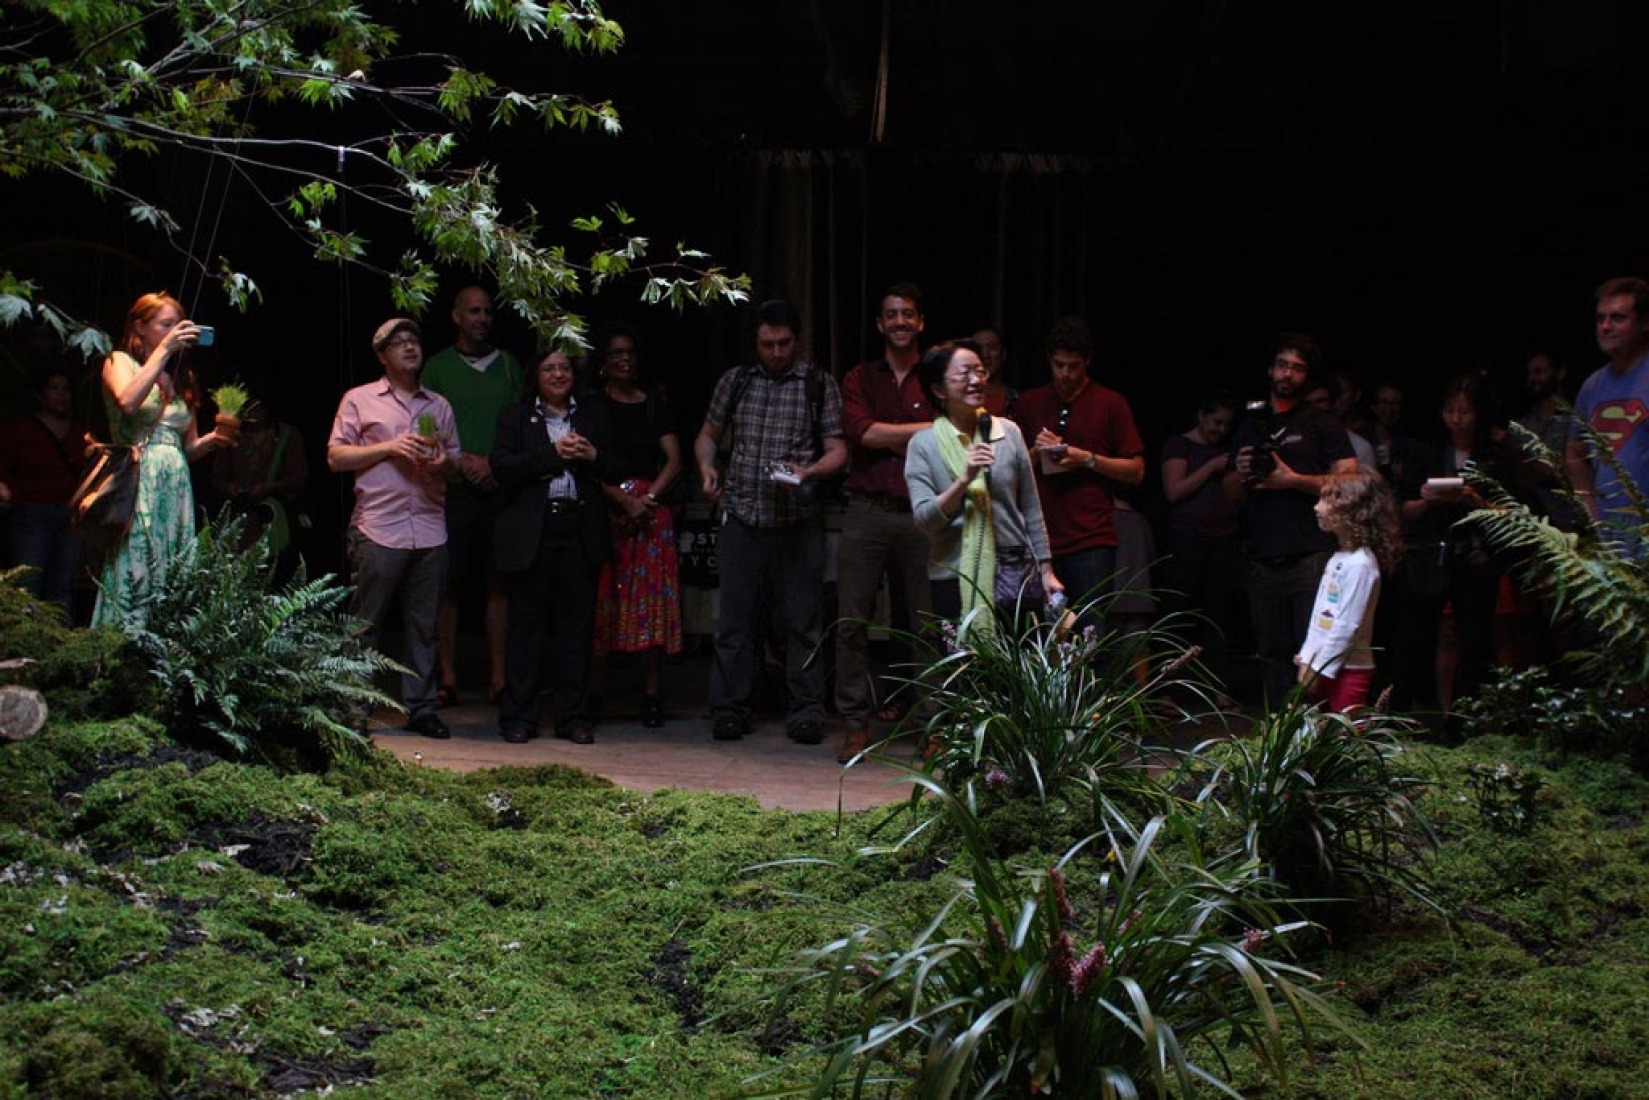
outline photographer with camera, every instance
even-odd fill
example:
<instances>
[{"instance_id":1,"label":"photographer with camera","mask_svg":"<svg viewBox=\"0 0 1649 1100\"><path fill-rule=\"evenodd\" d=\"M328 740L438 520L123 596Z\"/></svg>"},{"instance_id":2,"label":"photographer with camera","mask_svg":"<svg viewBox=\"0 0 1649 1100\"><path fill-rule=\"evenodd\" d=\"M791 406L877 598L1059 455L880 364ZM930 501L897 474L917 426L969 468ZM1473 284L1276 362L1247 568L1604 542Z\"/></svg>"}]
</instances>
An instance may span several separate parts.
<instances>
[{"instance_id":1,"label":"photographer with camera","mask_svg":"<svg viewBox=\"0 0 1649 1100\"><path fill-rule=\"evenodd\" d=\"M799 358L799 317L789 302L772 299L757 309L756 347L758 366L732 368L719 379L694 447L705 496L723 507L717 550L722 584L710 692L715 740L739 740L748 732L750 706L761 650L761 593L771 592L785 627L788 700L788 736L802 744L817 744L824 738L824 668L814 656L821 640L825 541L818 486L842 471L848 461L840 390L830 373ZM718 446L731 435L725 469L717 466Z\"/></svg>"},{"instance_id":2,"label":"photographer with camera","mask_svg":"<svg viewBox=\"0 0 1649 1100\"><path fill-rule=\"evenodd\" d=\"M1355 472L1358 464L1344 428L1332 413L1320 411L1302 402L1310 375L1321 366L1321 348L1311 336L1284 332L1275 343L1269 370L1268 398L1250 404L1234 435L1230 467L1222 482L1227 499L1244 506L1247 535L1249 604L1262 668L1262 684L1268 705L1280 704L1295 682L1294 656L1305 636L1323 566L1335 549L1335 540L1318 526L1313 509L1326 474Z\"/></svg>"}]
</instances>

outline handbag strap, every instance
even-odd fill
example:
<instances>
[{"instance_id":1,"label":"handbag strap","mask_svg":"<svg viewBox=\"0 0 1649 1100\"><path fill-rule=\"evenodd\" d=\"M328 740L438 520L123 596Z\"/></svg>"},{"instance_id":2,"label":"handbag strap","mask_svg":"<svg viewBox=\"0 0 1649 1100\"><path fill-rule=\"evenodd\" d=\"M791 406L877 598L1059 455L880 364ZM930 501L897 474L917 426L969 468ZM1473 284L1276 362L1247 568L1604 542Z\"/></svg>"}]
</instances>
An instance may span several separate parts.
<instances>
[{"instance_id":1,"label":"handbag strap","mask_svg":"<svg viewBox=\"0 0 1649 1100\"><path fill-rule=\"evenodd\" d=\"M130 446L135 458L139 458L142 452L147 446L158 429L165 412L166 405L162 404L160 410L142 441ZM112 442L102 446L109 447L115 446Z\"/></svg>"},{"instance_id":2,"label":"handbag strap","mask_svg":"<svg viewBox=\"0 0 1649 1100\"><path fill-rule=\"evenodd\" d=\"M140 456L143 449L148 445L164 416L168 402L161 402L159 411L143 439L140 443L133 445L134 457ZM111 356L124 356L136 366L136 361L125 352L116 350ZM159 387L159 377L151 384L151 388ZM99 445L106 446L114 446L111 438L111 443ZM111 423L111 437L113 435ZM191 409L191 416L194 414Z\"/></svg>"}]
</instances>

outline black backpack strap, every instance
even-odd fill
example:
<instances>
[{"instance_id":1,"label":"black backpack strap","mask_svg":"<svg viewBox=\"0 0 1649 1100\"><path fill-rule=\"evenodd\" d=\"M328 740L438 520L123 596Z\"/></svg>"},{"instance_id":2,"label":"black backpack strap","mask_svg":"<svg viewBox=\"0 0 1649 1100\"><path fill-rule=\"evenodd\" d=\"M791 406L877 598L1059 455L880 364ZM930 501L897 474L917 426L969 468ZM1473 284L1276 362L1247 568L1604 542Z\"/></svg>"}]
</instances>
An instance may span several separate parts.
<instances>
[{"instance_id":1,"label":"black backpack strap","mask_svg":"<svg viewBox=\"0 0 1649 1100\"><path fill-rule=\"evenodd\" d=\"M823 368L816 366L810 366L806 379L807 394L810 406L814 453L815 457L821 456L824 452L822 425L825 386L824 388Z\"/></svg>"},{"instance_id":2,"label":"black backpack strap","mask_svg":"<svg viewBox=\"0 0 1649 1100\"><path fill-rule=\"evenodd\" d=\"M737 410L757 368L753 367L744 367L739 369L732 383L722 431L721 442L718 450L724 454L731 452L732 442L732 434Z\"/></svg>"}]
</instances>

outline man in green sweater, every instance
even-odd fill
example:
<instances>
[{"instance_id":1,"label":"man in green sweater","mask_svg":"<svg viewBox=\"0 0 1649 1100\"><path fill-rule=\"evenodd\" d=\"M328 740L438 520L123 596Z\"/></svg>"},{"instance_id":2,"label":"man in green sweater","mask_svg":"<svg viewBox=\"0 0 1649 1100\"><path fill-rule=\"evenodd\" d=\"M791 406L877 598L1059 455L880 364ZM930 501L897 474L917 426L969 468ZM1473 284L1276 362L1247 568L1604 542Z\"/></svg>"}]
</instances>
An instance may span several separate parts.
<instances>
[{"instance_id":1,"label":"man in green sweater","mask_svg":"<svg viewBox=\"0 0 1649 1100\"><path fill-rule=\"evenodd\" d=\"M449 488L446 500L449 565L448 582L438 621L440 680L438 699L444 707L457 702L456 646L459 599L484 580L486 591L485 629L490 667L488 698L496 698L503 685L507 595L492 559L492 531L499 490L488 461L499 411L521 399L524 373L516 357L490 344L494 310L492 298L486 289L471 284L456 294L451 315L457 334L454 345L428 358L422 377L424 387L445 397L454 409L462 450L458 477Z\"/></svg>"}]
</instances>

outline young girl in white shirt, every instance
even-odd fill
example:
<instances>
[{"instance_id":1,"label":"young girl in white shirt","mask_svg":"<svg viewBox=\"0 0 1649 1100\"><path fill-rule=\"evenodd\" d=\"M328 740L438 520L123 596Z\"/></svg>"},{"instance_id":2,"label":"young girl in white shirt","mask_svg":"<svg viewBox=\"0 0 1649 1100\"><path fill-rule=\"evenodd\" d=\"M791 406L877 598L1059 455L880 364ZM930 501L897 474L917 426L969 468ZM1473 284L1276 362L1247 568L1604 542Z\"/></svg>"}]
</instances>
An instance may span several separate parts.
<instances>
[{"instance_id":1,"label":"young girl in white shirt","mask_svg":"<svg viewBox=\"0 0 1649 1100\"><path fill-rule=\"evenodd\" d=\"M1368 471L1328 475L1314 510L1320 527L1338 538L1339 550L1330 558L1320 582L1306 639L1295 659L1299 681L1311 697L1321 699L1334 711L1345 712L1365 705L1375 665L1371 643L1382 570L1393 568L1401 555L1401 533L1392 494L1383 480Z\"/></svg>"}]
</instances>

